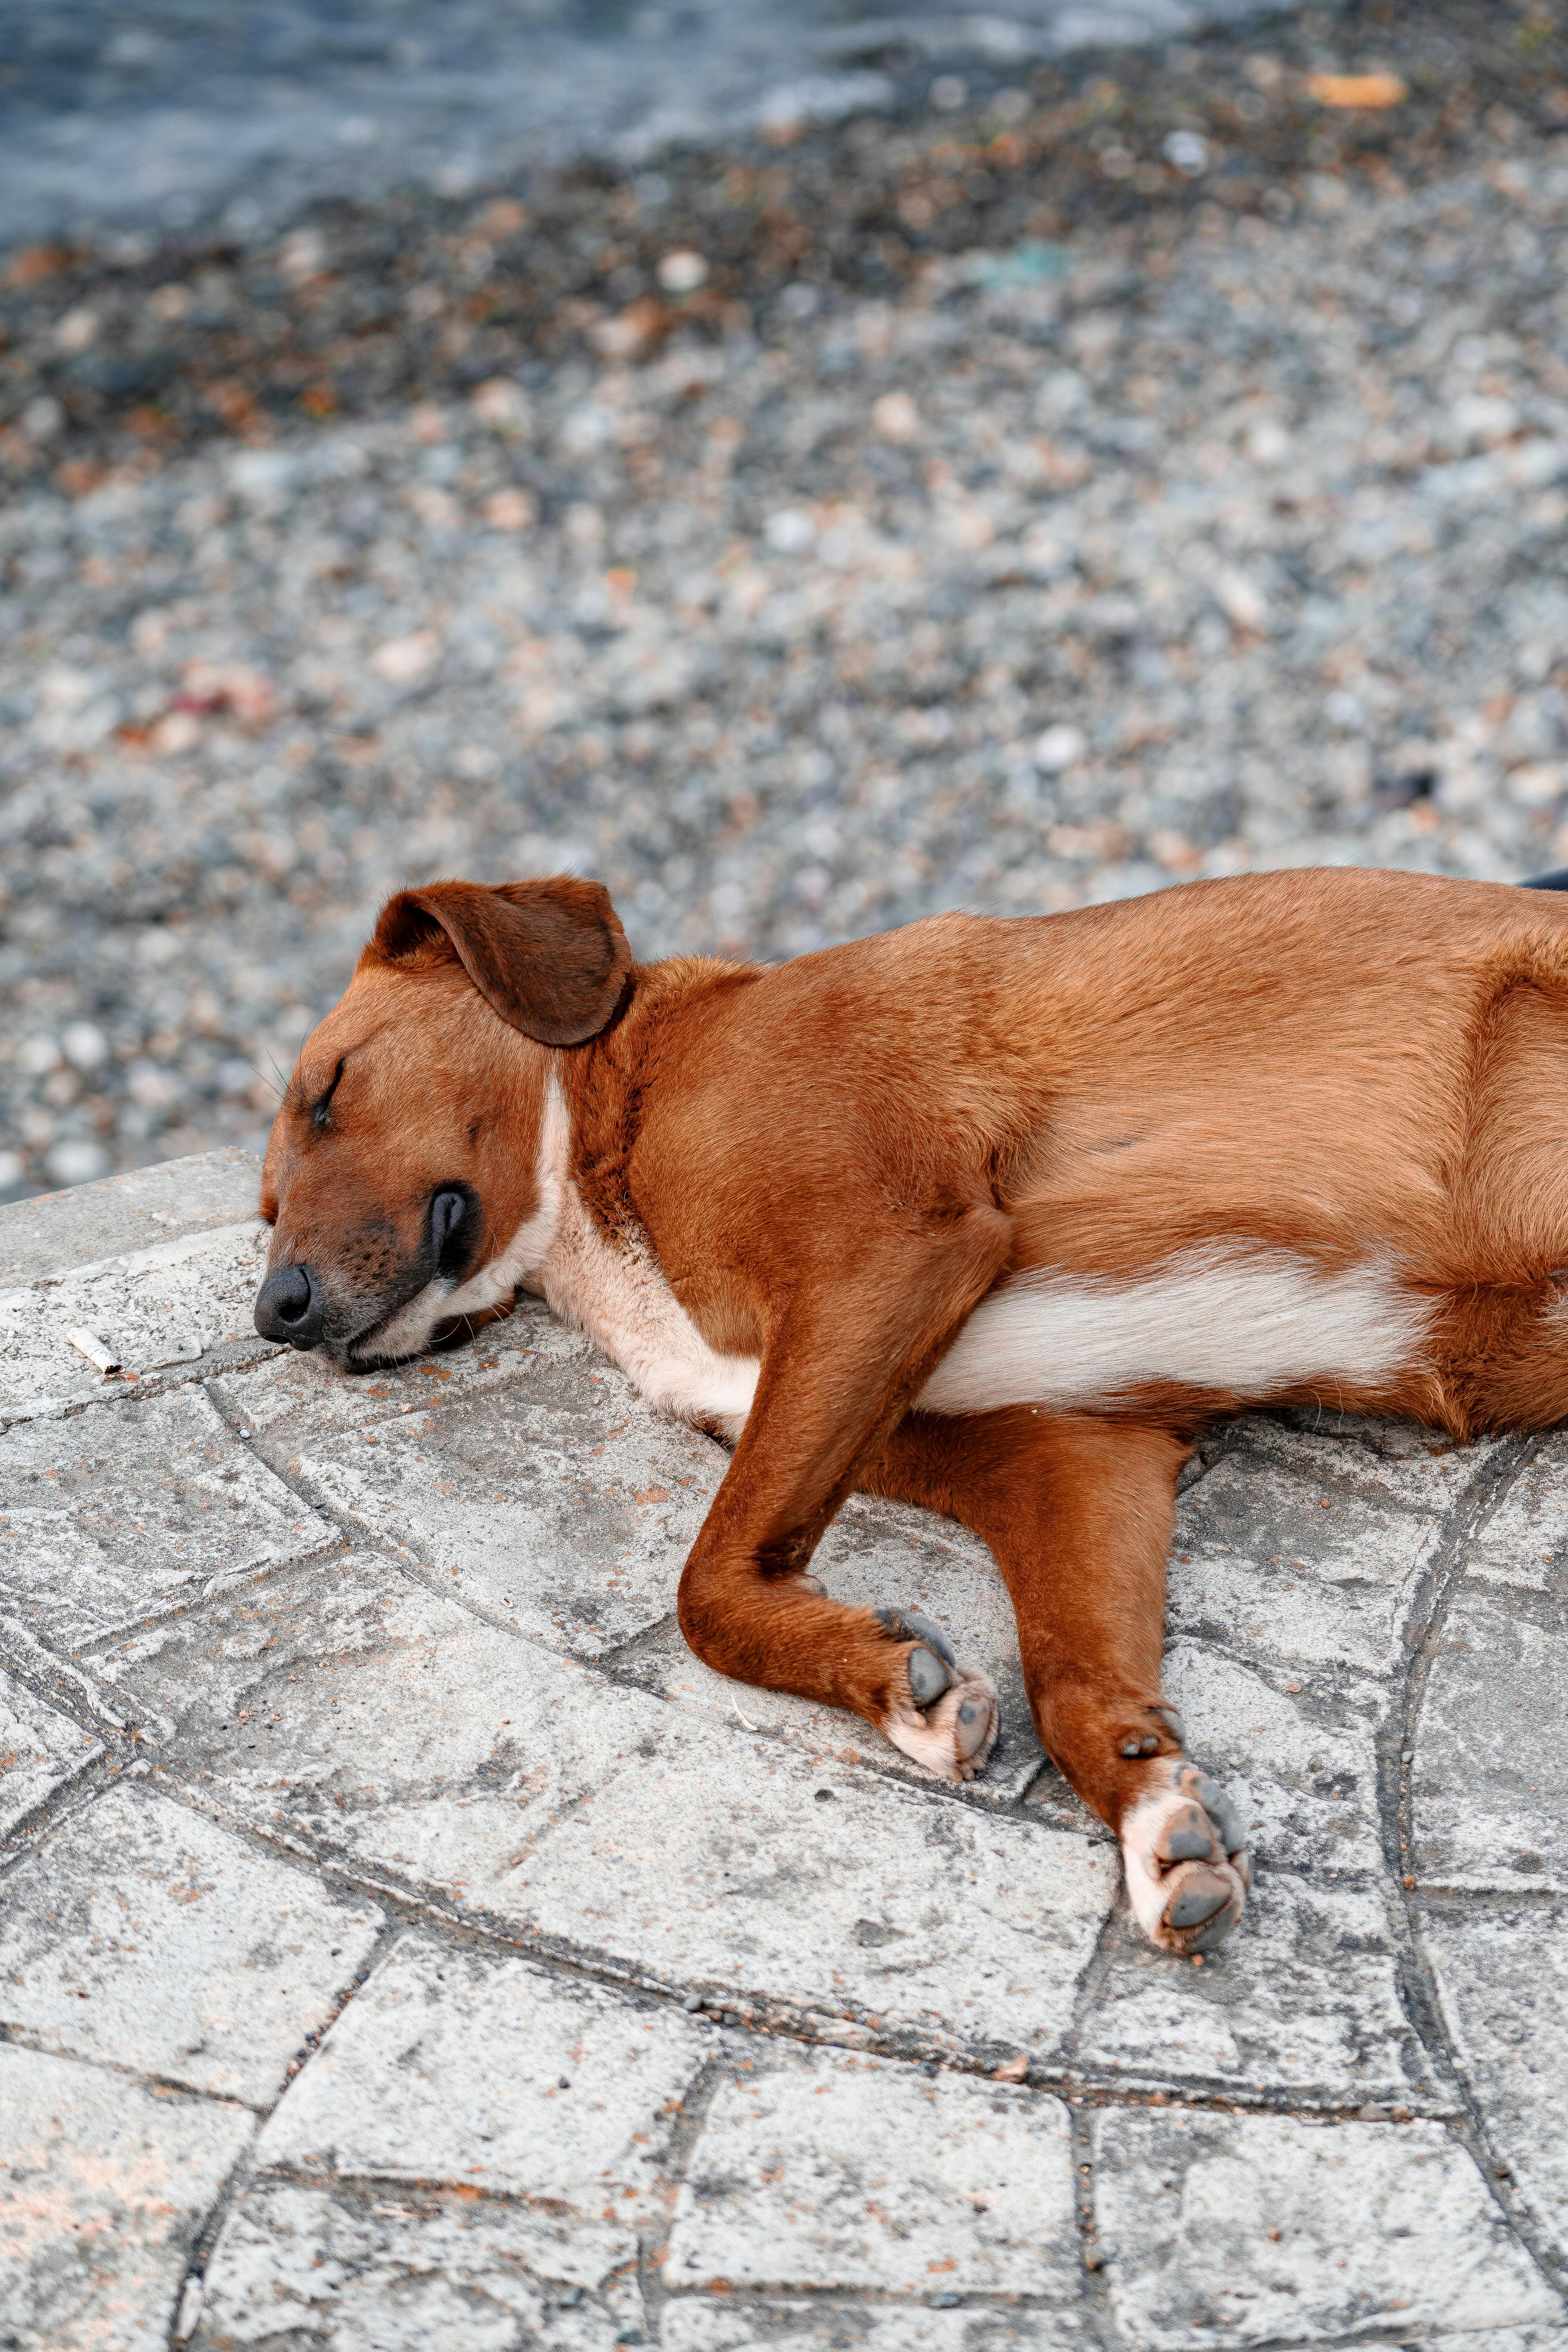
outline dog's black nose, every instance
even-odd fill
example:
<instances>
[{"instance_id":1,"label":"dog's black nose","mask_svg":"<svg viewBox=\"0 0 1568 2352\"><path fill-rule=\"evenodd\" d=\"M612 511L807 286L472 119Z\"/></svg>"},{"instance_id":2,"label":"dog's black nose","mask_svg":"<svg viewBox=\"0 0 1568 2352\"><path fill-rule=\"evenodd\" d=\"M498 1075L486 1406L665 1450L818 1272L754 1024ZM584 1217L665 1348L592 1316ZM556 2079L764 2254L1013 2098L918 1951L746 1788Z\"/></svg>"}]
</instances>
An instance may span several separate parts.
<instances>
[{"instance_id":1,"label":"dog's black nose","mask_svg":"<svg viewBox=\"0 0 1568 2352\"><path fill-rule=\"evenodd\" d=\"M264 1282L255 1301L254 1318L258 1332L267 1339L288 1342L301 1349L311 1349L320 1341L326 1314L321 1288L309 1265L292 1265L276 1269Z\"/></svg>"}]
</instances>

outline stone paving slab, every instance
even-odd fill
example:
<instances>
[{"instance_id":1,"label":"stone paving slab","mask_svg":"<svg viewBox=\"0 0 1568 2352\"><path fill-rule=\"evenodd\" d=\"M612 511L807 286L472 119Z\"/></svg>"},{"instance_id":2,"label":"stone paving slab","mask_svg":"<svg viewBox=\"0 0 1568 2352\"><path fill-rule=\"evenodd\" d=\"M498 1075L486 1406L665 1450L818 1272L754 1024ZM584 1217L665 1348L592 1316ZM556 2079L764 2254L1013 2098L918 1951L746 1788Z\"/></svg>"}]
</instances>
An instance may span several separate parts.
<instances>
[{"instance_id":1,"label":"stone paving slab","mask_svg":"<svg viewBox=\"0 0 1568 2352\"><path fill-rule=\"evenodd\" d=\"M1227 1952L1223 1965L1194 1972L1172 1970L1125 1918L1119 1922L1093 2000L1079 2026L1073 2052L1079 2063L1160 2085L1176 2081L1246 2094L1276 2095L1283 2085L1327 2103L1356 2106L1371 2102L1455 2104L1438 2086L1400 1998L1398 1926L1383 1889L1313 1885L1281 1871L1259 1877L1247 1912L1248 1935Z\"/></svg>"},{"instance_id":2,"label":"stone paving slab","mask_svg":"<svg viewBox=\"0 0 1568 2352\"><path fill-rule=\"evenodd\" d=\"M1340 1672L1331 1687L1320 1679L1308 1685L1278 1667L1260 1673L1224 1647L1177 1637L1166 1649L1166 1691L1179 1708L1192 1745L1223 1780L1261 1846L1278 1865L1375 1875L1382 1867L1375 1738L1387 1703L1384 1692L1367 1678Z\"/></svg>"},{"instance_id":3,"label":"stone paving slab","mask_svg":"<svg viewBox=\"0 0 1568 2352\"><path fill-rule=\"evenodd\" d=\"M193 2345L204 2352L255 2347L261 2352L603 2352L611 2343L647 2343L636 2278L617 2277L593 2293L540 2278L530 2265L536 2236L528 2210L514 2204L377 2188L367 2191L271 2182L249 2189L225 2223L207 2272Z\"/></svg>"},{"instance_id":4,"label":"stone paving slab","mask_svg":"<svg viewBox=\"0 0 1568 2352\"><path fill-rule=\"evenodd\" d=\"M710 2037L676 2008L632 2002L552 1975L520 1959L458 1950L411 1935L376 1971L260 2135L258 2171L459 2189L517 2200L510 2246L539 2277L598 2292L635 2263L645 2229L662 2239L670 2144L696 2078L711 2058Z\"/></svg>"},{"instance_id":5,"label":"stone paving slab","mask_svg":"<svg viewBox=\"0 0 1568 2352\"><path fill-rule=\"evenodd\" d=\"M1256 1888L1239 1935L1196 1969L1155 1955L1129 1923L1114 1844L1041 1759L1026 1716L1005 1587L983 1546L921 1513L858 1500L831 1532L818 1564L844 1598L924 1604L996 1675L1009 1723L996 1766L975 1790L932 1784L858 1721L729 1684L684 1653L670 1615L686 1541L725 1465L722 1448L658 1422L584 1344L531 1304L447 1356L360 1381L223 1338L240 1260L224 1237L152 1268L181 1294L204 1352L167 1368L163 1392L102 1377L64 1410L52 1401L54 1318L91 1285L31 1282L30 1323L0 1364L21 1412L0 1439L0 2069L38 2152L0 2239L0 2305L16 2346L253 2346L272 2352L749 2347L1191 2352L1197 2345L1413 2341L1487 2352L1568 2352L1568 2179L1562 2164L1560 1703L1567 1675L1558 1440L1453 1450L1396 1425L1257 1418L1208 1440L1187 1478L1172 1575L1167 1686L1253 1824ZM175 1214L177 1167L135 1214Z\"/></svg>"},{"instance_id":6,"label":"stone paving slab","mask_svg":"<svg viewBox=\"0 0 1568 2352\"><path fill-rule=\"evenodd\" d=\"M5 1483L5 1507L0 1512L0 1605L47 1644L67 1652L130 1629L214 1584L298 1558L334 1539L334 1530L237 1441L201 1388L188 1385L164 1399L114 1402L87 1414L33 1422L0 1434L0 1477Z\"/></svg>"},{"instance_id":7,"label":"stone paving slab","mask_svg":"<svg viewBox=\"0 0 1568 2352\"><path fill-rule=\"evenodd\" d=\"M383 1916L366 1903L335 1898L313 1878L253 1848L202 1816L138 1786L120 1784L26 1853L7 1882L0 1927L0 2023L28 2043L258 2107L270 2106L306 2037L324 2025L375 1944Z\"/></svg>"},{"instance_id":8,"label":"stone paving slab","mask_svg":"<svg viewBox=\"0 0 1568 2352\"><path fill-rule=\"evenodd\" d=\"M259 1164L252 1153L230 1145L174 1161L133 1170L106 1180L7 1204L0 1217L0 1288L21 1286L94 1262L154 1246L170 1239L253 1219L258 1210Z\"/></svg>"},{"instance_id":9,"label":"stone paving slab","mask_svg":"<svg viewBox=\"0 0 1568 2352\"><path fill-rule=\"evenodd\" d=\"M1461 2071L1482 2104L1492 2147L1501 2162L1511 2168L1533 2212L1562 2256L1568 2257L1568 2042L1563 2024L1568 2003L1568 1906L1557 1903L1520 1908L1443 1909L1429 1916L1423 1935Z\"/></svg>"},{"instance_id":10,"label":"stone paving slab","mask_svg":"<svg viewBox=\"0 0 1568 2352\"><path fill-rule=\"evenodd\" d=\"M1482 1523L1468 1552L1468 1569L1471 1577L1544 1592L1568 1591L1568 1440L1555 1433L1532 1442L1517 1475Z\"/></svg>"},{"instance_id":11,"label":"stone paving slab","mask_svg":"<svg viewBox=\"0 0 1568 2352\"><path fill-rule=\"evenodd\" d=\"M36 2352L163 2352L191 2251L203 2219L256 2128L252 2112L236 2105L161 2092L110 2070L28 2050L0 2048L0 2112L5 2118L6 2167L0 2183L0 2340Z\"/></svg>"},{"instance_id":12,"label":"stone paving slab","mask_svg":"<svg viewBox=\"0 0 1568 2352\"><path fill-rule=\"evenodd\" d=\"M1226 2343L1314 2342L1365 2333L1519 2324L1558 2318L1562 2307L1509 2231L1471 2156L1436 2123L1323 2126L1289 2117L1121 2113L1096 2118L1097 2215L1114 2313L1135 2341L1174 2352L1222 2340Z\"/></svg>"},{"instance_id":13,"label":"stone paving slab","mask_svg":"<svg viewBox=\"0 0 1568 2352\"><path fill-rule=\"evenodd\" d=\"M666 2269L671 2285L720 2291L847 2287L903 2295L1011 2294L1068 2302L1075 2294L1078 2245L1069 2116L1058 2099L963 2078L930 2079L875 2059L782 2053L717 2091L678 2199Z\"/></svg>"},{"instance_id":14,"label":"stone paving slab","mask_svg":"<svg viewBox=\"0 0 1568 2352\"><path fill-rule=\"evenodd\" d=\"M253 1215L238 1223L170 1239L0 1294L0 1426L100 1401L134 1384L139 1394L171 1383L209 1356L251 1358L274 1351L256 1333L251 1309L266 1260L268 1229Z\"/></svg>"},{"instance_id":15,"label":"stone paving slab","mask_svg":"<svg viewBox=\"0 0 1568 2352\"><path fill-rule=\"evenodd\" d=\"M1412 1769L1415 1870L1424 1882L1536 1892L1568 1892L1568 1811L1565 1808L1563 1721L1568 1706L1568 1591L1548 1598L1485 1584L1459 1594L1445 1624L1426 1696L1422 1738Z\"/></svg>"},{"instance_id":16,"label":"stone paving slab","mask_svg":"<svg viewBox=\"0 0 1568 2352\"><path fill-rule=\"evenodd\" d=\"M1214 1640L1265 1666L1302 1670L1342 1664L1370 1675L1386 1675L1402 1663L1400 1633L1407 1600L1441 1524L1439 1496L1426 1509L1410 1510L1325 1486L1312 1464L1280 1468L1243 1448L1226 1454L1181 1500L1170 1570L1170 1614L1175 1628Z\"/></svg>"}]
</instances>

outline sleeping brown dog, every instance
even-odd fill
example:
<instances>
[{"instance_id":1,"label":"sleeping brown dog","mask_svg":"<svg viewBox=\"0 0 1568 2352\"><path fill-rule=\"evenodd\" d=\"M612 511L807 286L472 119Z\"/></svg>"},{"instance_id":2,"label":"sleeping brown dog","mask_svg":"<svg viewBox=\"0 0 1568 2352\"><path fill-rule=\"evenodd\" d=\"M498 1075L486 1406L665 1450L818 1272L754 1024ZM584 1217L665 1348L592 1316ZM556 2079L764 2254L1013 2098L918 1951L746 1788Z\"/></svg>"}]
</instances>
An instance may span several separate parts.
<instances>
[{"instance_id":1,"label":"sleeping brown dog","mask_svg":"<svg viewBox=\"0 0 1568 2352\"><path fill-rule=\"evenodd\" d=\"M837 1604L806 1572L818 1538L856 1487L951 1514L986 1539L1012 1591L1030 1703L1044 1748L1121 1840L1133 1910L1151 1938L1172 1952L1208 1949L1241 1916L1249 1870L1236 1808L1183 1752L1181 1727L1160 1695L1164 1573L1177 1476L1198 1431L1247 1407L1307 1402L1421 1419L1454 1434L1555 1423L1568 1406L1568 905L1517 888L1359 870L1240 877L1037 920L944 916L769 970L690 958L637 967L603 888L581 880L439 884L391 899L344 997L306 1043L269 1141L261 1206L277 1226L256 1318L263 1333L362 1369L416 1355L458 1316L506 1309L522 1286L585 1330L657 1405L734 1441L733 1458L680 1579L679 1624L697 1654L721 1674L854 1710L939 1776L981 1772L998 1728L994 1690L928 1619Z\"/></svg>"}]
</instances>

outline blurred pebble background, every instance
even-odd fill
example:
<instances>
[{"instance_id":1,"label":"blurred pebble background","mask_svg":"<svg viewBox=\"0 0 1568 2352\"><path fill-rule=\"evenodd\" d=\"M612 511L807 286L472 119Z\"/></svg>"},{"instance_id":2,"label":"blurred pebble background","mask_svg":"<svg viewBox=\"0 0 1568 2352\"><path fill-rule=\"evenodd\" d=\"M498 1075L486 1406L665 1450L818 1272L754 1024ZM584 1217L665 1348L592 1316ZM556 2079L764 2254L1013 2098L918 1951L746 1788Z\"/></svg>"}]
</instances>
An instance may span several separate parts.
<instances>
[{"instance_id":1,"label":"blurred pebble background","mask_svg":"<svg viewBox=\"0 0 1568 2352\"><path fill-rule=\"evenodd\" d=\"M66 222L12 250L0 295L1 1185L13 1196L231 1139L258 1146L300 1040L342 987L381 897L411 879L572 868L607 881L640 956L689 948L781 958L946 908L1041 912L1262 866L1373 862L1507 880L1568 858L1568 30L1560 8L1507 0L1301 15L1129 50L953 54L898 23L834 68L883 76L879 109L814 125L809 109L611 162L515 165L503 184L321 197L302 216L90 234Z\"/></svg>"}]
</instances>

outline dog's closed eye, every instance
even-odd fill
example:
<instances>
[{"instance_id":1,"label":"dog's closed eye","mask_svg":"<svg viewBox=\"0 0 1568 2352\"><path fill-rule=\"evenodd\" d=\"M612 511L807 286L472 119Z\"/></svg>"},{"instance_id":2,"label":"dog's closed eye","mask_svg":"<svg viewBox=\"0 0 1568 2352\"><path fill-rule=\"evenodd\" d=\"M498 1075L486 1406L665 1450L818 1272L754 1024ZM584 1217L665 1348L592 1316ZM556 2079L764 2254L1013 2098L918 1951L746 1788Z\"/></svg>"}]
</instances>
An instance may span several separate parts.
<instances>
[{"instance_id":1,"label":"dog's closed eye","mask_svg":"<svg viewBox=\"0 0 1568 2352\"><path fill-rule=\"evenodd\" d=\"M340 1058L330 1084L310 1108L310 1121L312 1131L319 1134L331 1126L331 1106L344 1069L345 1060Z\"/></svg>"}]
</instances>

